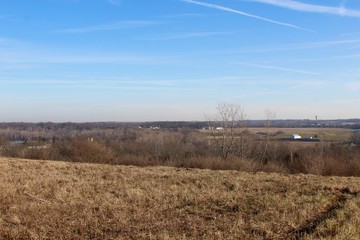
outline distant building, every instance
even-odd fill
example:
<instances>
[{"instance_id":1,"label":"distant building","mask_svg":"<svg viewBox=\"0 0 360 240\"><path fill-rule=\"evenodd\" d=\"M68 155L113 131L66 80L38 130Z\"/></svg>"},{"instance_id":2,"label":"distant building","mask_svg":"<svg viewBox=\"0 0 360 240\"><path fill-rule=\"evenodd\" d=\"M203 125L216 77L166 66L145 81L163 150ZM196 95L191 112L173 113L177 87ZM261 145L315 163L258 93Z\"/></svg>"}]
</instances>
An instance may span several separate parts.
<instances>
[{"instance_id":1,"label":"distant building","mask_svg":"<svg viewBox=\"0 0 360 240\"><path fill-rule=\"evenodd\" d=\"M294 140L298 140L303 138L298 134L292 134L290 137L290 139Z\"/></svg>"}]
</instances>

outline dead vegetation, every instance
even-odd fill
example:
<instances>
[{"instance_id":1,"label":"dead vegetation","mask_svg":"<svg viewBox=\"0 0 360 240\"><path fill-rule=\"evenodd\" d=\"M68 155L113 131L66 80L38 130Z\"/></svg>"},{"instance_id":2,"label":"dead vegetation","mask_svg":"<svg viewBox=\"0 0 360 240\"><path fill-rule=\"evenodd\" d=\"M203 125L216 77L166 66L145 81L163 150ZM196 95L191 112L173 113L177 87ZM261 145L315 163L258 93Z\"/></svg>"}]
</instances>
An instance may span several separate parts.
<instances>
[{"instance_id":1,"label":"dead vegetation","mask_svg":"<svg viewBox=\"0 0 360 240\"><path fill-rule=\"evenodd\" d=\"M0 239L360 239L360 195L360 179L349 177L323 177L311 175L295 175L268 173L249 173L234 171L222 171L161 167L148 167L144 168L114 165L36 161L2 158L0 162Z\"/></svg>"},{"instance_id":2,"label":"dead vegetation","mask_svg":"<svg viewBox=\"0 0 360 240\"><path fill-rule=\"evenodd\" d=\"M120 165L153 166L164 166L221 170L234 170L254 172L259 171L285 173L302 173L328 176L332 175L341 176L360 176L360 146L355 135L351 144L347 142L310 142L280 141L267 138L268 134L262 135L252 133L246 129L242 131L234 131L235 136L227 135L217 142L217 136L211 136L206 132L188 129L180 129L174 130L164 129L158 130L126 128L114 131L112 135L102 137L100 129L97 135L80 135L70 139L56 139L46 145L42 142L29 142L18 145L0 144L0 156L18 158L44 160L55 160L72 162L97 163Z\"/></svg>"}]
</instances>

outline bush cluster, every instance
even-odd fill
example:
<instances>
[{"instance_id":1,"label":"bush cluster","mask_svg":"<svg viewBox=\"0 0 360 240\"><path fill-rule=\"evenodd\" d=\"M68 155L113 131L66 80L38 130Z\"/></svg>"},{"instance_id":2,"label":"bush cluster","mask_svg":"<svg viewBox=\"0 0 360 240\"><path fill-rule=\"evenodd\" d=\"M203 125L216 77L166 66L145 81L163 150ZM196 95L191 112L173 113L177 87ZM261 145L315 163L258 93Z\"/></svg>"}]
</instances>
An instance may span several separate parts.
<instances>
[{"instance_id":1,"label":"bush cluster","mask_svg":"<svg viewBox=\"0 0 360 240\"><path fill-rule=\"evenodd\" d=\"M289 173L301 173L323 175L356 176L360 176L360 143L355 141L360 139L357 135L352 138L356 144L339 143L333 144L320 142L312 144L306 147L298 147L293 142L277 141L267 142L247 132L241 143L234 146L228 158L224 159L219 156L219 150L212 137L199 131L187 129L171 130L158 130L130 128L123 128L115 131L97 132L86 132L73 138L61 139L53 137L51 143L40 142L14 146L6 145L3 139L0 150L0 155L8 157L90 163L115 164L143 166L153 166L158 165L191 168L201 168L221 170L259 171ZM265 152L265 144L267 144Z\"/></svg>"}]
</instances>

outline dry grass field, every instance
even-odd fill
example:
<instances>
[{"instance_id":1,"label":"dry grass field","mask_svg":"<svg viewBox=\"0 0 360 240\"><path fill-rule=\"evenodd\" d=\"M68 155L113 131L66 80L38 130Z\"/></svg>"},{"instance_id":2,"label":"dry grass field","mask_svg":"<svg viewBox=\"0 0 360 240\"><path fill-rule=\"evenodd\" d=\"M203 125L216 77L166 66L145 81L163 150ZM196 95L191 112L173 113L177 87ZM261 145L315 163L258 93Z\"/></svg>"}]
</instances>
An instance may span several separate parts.
<instances>
[{"instance_id":1,"label":"dry grass field","mask_svg":"<svg viewBox=\"0 0 360 240\"><path fill-rule=\"evenodd\" d=\"M360 239L360 178L322 177L310 175L290 175L259 173L246 173L234 171L219 171L157 167L138 168L138 167L41 161L0 158L0 239Z\"/></svg>"},{"instance_id":2,"label":"dry grass field","mask_svg":"<svg viewBox=\"0 0 360 240\"><path fill-rule=\"evenodd\" d=\"M312 137L316 136L320 139L324 141L340 142L345 141L349 141L353 133L353 129L339 128L270 128L270 132L274 135L273 139L285 138L289 138L291 134L298 134L304 137ZM254 134L259 133L266 131L266 129L262 128L249 128L249 131Z\"/></svg>"}]
</instances>

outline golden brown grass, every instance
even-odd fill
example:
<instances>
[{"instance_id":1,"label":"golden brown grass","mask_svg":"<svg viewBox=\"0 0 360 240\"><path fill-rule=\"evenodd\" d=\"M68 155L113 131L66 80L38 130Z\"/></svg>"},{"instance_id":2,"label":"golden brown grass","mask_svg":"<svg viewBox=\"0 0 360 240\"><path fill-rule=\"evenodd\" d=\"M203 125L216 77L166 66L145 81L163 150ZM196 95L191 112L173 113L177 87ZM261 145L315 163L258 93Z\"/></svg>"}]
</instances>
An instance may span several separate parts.
<instances>
[{"instance_id":1,"label":"golden brown grass","mask_svg":"<svg viewBox=\"0 0 360 240\"><path fill-rule=\"evenodd\" d=\"M219 171L157 167L138 168L139 167L23 160L1 158L0 163L0 239L360 239L360 178L322 177L307 175L293 175L258 173L246 173L235 171Z\"/></svg>"}]
</instances>

